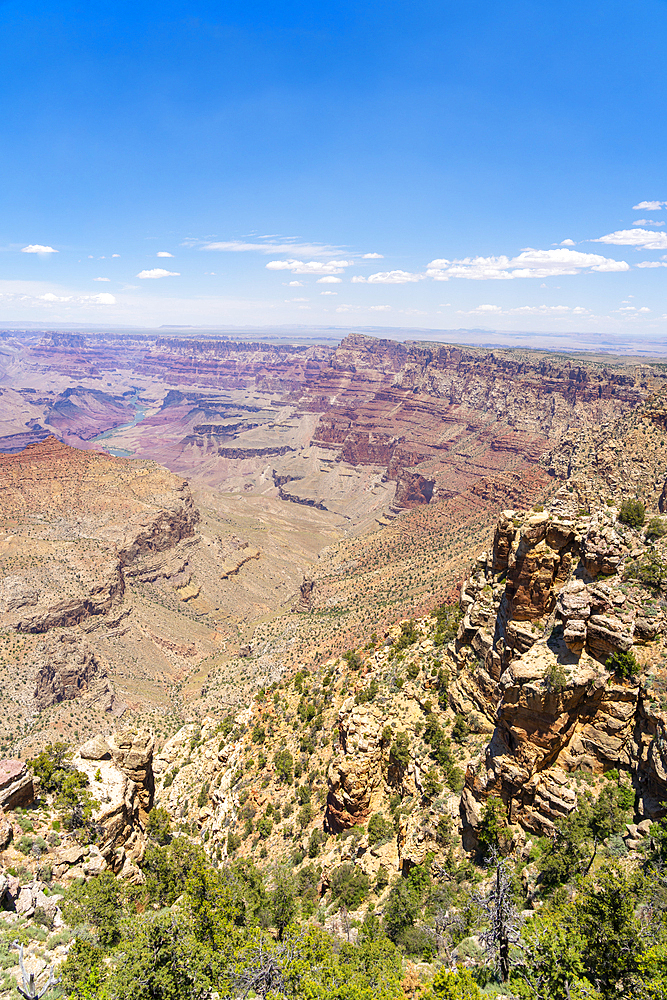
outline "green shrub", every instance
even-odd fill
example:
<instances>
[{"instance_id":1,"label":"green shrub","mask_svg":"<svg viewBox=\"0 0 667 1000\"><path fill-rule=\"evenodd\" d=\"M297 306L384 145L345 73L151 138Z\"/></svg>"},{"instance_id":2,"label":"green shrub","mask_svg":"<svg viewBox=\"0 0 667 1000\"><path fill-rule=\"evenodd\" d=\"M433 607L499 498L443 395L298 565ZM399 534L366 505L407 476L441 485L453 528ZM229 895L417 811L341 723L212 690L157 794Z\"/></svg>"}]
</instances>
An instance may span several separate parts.
<instances>
[{"instance_id":1,"label":"green shrub","mask_svg":"<svg viewBox=\"0 0 667 1000\"><path fill-rule=\"evenodd\" d=\"M394 642L392 647L394 651L400 651L409 647L417 642L420 638L419 634L416 630L414 620L410 620L402 623L401 628L401 633Z\"/></svg>"},{"instance_id":2,"label":"green shrub","mask_svg":"<svg viewBox=\"0 0 667 1000\"><path fill-rule=\"evenodd\" d=\"M645 506L640 500L628 498L621 503L618 518L621 522L633 528L638 528L642 527L645 521Z\"/></svg>"},{"instance_id":3,"label":"green shrub","mask_svg":"<svg viewBox=\"0 0 667 1000\"><path fill-rule=\"evenodd\" d=\"M437 797L442 791L443 787L438 778L438 774L435 768L430 768L423 777L422 784L423 794L425 798L430 799Z\"/></svg>"},{"instance_id":4,"label":"green shrub","mask_svg":"<svg viewBox=\"0 0 667 1000\"><path fill-rule=\"evenodd\" d=\"M458 632L459 626L464 614L458 603L453 604L442 604L430 614L436 621L436 629L434 637L434 642L436 646L440 646L445 645L454 639Z\"/></svg>"},{"instance_id":5,"label":"green shrub","mask_svg":"<svg viewBox=\"0 0 667 1000\"><path fill-rule=\"evenodd\" d=\"M545 673L544 679L548 689L552 692L560 692L564 690L567 685L567 676L563 666L555 660L549 664Z\"/></svg>"},{"instance_id":6,"label":"green shrub","mask_svg":"<svg viewBox=\"0 0 667 1000\"><path fill-rule=\"evenodd\" d=\"M624 575L628 578L633 578L648 587L655 590L667 590L667 563L660 556L659 552L653 549L644 552L640 558L628 564Z\"/></svg>"},{"instance_id":7,"label":"green shrub","mask_svg":"<svg viewBox=\"0 0 667 1000\"><path fill-rule=\"evenodd\" d=\"M154 807L149 813L146 830L149 837L157 843L163 846L170 843L172 837L170 816L166 809L162 807Z\"/></svg>"},{"instance_id":8,"label":"green shrub","mask_svg":"<svg viewBox=\"0 0 667 1000\"><path fill-rule=\"evenodd\" d=\"M364 902L369 890L369 879L360 867L350 862L345 862L332 871L330 878L332 896L348 909L356 909Z\"/></svg>"},{"instance_id":9,"label":"green shrub","mask_svg":"<svg viewBox=\"0 0 667 1000\"><path fill-rule=\"evenodd\" d=\"M636 675L640 668L639 664L631 650L626 652L618 650L613 653L607 660L605 664L606 668L615 674L619 679L628 680L632 679Z\"/></svg>"},{"instance_id":10,"label":"green shrub","mask_svg":"<svg viewBox=\"0 0 667 1000\"><path fill-rule=\"evenodd\" d=\"M650 521L646 530L645 537L649 541L663 537L667 532L667 526L662 518L658 517L654 517Z\"/></svg>"},{"instance_id":11,"label":"green shrub","mask_svg":"<svg viewBox=\"0 0 667 1000\"><path fill-rule=\"evenodd\" d=\"M451 736L454 741L458 743L462 743L466 739L469 734L469 728L462 715L458 714L453 727Z\"/></svg>"},{"instance_id":12,"label":"green shrub","mask_svg":"<svg viewBox=\"0 0 667 1000\"><path fill-rule=\"evenodd\" d=\"M368 830L369 844L374 845L390 837L393 832L393 824L384 818L381 813L376 813L371 816L368 822Z\"/></svg>"},{"instance_id":13,"label":"green shrub","mask_svg":"<svg viewBox=\"0 0 667 1000\"><path fill-rule=\"evenodd\" d=\"M396 766L403 768L407 767L410 761L410 748L409 739L406 732L398 733L394 741L391 746L389 756L390 762Z\"/></svg>"},{"instance_id":14,"label":"green shrub","mask_svg":"<svg viewBox=\"0 0 667 1000\"><path fill-rule=\"evenodd\" d=\"M281 781L287 784L292 784L294 775L294 762L293 757L289 750L284 749L277 752L274 757L274 767Z\"/></svg>"}]
</instances>

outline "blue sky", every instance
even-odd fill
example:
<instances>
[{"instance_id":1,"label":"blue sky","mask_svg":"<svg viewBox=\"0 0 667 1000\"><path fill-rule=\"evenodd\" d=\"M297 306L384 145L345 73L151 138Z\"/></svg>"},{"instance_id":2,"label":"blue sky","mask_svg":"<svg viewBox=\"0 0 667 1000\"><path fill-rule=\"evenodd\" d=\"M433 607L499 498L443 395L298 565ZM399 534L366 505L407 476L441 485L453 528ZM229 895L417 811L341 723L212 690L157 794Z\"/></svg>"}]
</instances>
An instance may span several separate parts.
<instances>
[{"instance_id":1,"label":"blue sky","mask_svg":"<svg viewBox=\"0 0 667 1000\"><path fill-rule=\"evenodd\" d=\"M665 0L527 2L379 2L205 3L0 0L0 198L0 321L81 322L115 324L313 324L606 332L654 340L667 334L667 154L665 58L667 7Z\"/></svg>"}]
</instances>

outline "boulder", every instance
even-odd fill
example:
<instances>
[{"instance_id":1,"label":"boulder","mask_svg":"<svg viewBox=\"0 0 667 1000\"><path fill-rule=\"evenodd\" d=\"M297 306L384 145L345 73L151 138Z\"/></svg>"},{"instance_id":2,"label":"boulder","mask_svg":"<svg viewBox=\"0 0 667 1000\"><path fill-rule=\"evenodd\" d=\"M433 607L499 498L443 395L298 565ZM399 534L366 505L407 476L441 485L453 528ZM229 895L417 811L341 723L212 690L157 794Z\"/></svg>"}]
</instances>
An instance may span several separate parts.
<instances>
[{"instance_id":1,"label":"boulder","mask_svg":"<svg viewBox=\"0 0 667 1000\"><path fill-rule=\"evenodd\" d=\"M107 741L102 735L98 735L90 739L79 748L79 755L85 759L96 761L111 758L111 751Z\"/></svg>"},{"instance_id":2,"label":"boulder","mask_svg":"<svg viewBox=\"0 0 667 1000\"><path fill-rule=\"evenodd\" d=\"M28 805L34 800L34 788L32 776L29 772L26 763L17 759L5 759L0 761L0 807L11 809Z\"/></svg>"}]
</instances>

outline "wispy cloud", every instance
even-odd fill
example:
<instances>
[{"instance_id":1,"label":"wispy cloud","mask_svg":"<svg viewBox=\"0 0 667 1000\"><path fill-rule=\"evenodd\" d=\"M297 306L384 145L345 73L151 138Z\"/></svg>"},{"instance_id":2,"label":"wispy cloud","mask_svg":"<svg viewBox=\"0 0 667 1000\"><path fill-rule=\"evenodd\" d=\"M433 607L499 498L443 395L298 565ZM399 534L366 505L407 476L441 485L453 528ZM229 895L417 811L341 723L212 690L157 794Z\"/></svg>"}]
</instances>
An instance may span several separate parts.
<instances>
[{"instance_id":1,"label":"wispy cloud","mask_svg":"<svg viewBox=\"0 0 667 1000\"><path fill-rule=\"evenodd\" d=\"M665 226L665 222L648 219L641 219L633 221L632 226L639 226L650 225L658 227L662 227Z\"/></svg>"},{"instance_id":2,"label":"wispy cloud","mask_svg":"<svg viewBox=\"0 0 667 1000\"><path fill-rule=\"evenodd\" d=\"M359 275L352 276L352 283L391 284L401 284L417 282L425 278L425 274L407 272L403 270L394 270L387 272L378 272L367 277Z\"/></svg>"},{"instance_id":3,"label":"wispy cloud","mask_svg":"<svg viewBox=\"0 0 667 1000\"><path fill-rule=\"evenodd\" d=\"M608 272L629 270L629 265L624 261L618 261L595 254L589 254L563 248L551 250L527 250L512 258L506 256L465 258L457 260L437 259L429 263L426 272L428 276L440 281L446 281L456 277L474 280L506 280L518 278L543 278L555 275L576 275L584 271Z\"/></svg>"},{"instance_id":4,"label":"wispy cloud","mask_svg":"<svg viewBox=\"0 0 667 1000\"><path fill-rule=\"evenodd\" d=\"M26 253L45 255L46 254L56 253L60 252L50 246L37 244L32 244L22 248L21 252Z\"/></svg>"},{"instance_id":5,"label":"wispy cloud","mask_svg":"<svg viewBox=\"0 0 667 1000\"><path fill-rule=\"evenodd\" d=\"M306 262L299 260L289 259L287 260L276 260L270 261L265 265L266 269L273 270L288 270L295 274L327 275L343 273L344 269L352 264L346 260L333 260L328 262L316 261L310 261Z\"/></svg>"},{"instance_id":6,"label":"wispy cloud","mask_svg":"<svg viewBox=\"0 0 667 1000\"><path fill-rule=\"evenodd\" d=\"M643 229L642 228L616 231L591 241L600 243L641 247L645 249L667 249L667 233L658 233Z\"/></svg>"},{"instance_id":7,"label":"wispy cloud","mask_svg":"<svg viewBox=\"0 0 667 1000\"><path fill-rule=\"evenodd\" d=\"M667 205L667 201L658 201L654 200L652 201L642 201L636 205L632 206L632 211L645 210L653 211L662 209L663 206Z\"/></svg>"},{"instance_id":8,"label":"wispy cloud","mask_svg":"<svg viewBox=\"0 0 667 1000\"><path fill-rule=\"evenodd\" d=\"M375 305L370 307L370 311L379 312L387 312L391 311L391 305Z\"/></svg>"},{"instance_id":9,"label":"wispy cloud","mask_svg":"<svg viewBox=\"0 0 667 1000\"><path fill-rule=\"evenodd\" d=\"M204 243L200 248L204 250L224 252L257 252L263 254L285 254L318 257L328 257L335 256L341 253L342 248L331 245L299 242L295 239L286 238L277 242L247 242L239 240L208 242ZM186 245L196 245L198 241L186 241Z\"/></svg>"},{"instance_id":10,"label":"wispy cloud","mask_svg":"<svg viewBox=\"0 0 667 1000\"><path fill-rule=\"evenodd\" d=\"M362 255L362 259L383 259L384 255L377 253L367 253Z\"/></svg>"},{"instance_id":11,"label":"wispy cloud","mask_svg":"<svg viewBox=\"0 0 667 1000\"><path fill-rule=\"evenodd\" d=\"M107 277L95 277L97 278L92 279L97 282L108 282L111 280Z\"/></svg>"},{"instance_id":12,"label":"wispy cloud","mask_svg":"<svg viewBox=\"0 0 667 1000\"><path fill-rule=\"evenodd\" d=\"M461 315L492 315L515 316L527 315L546 316L561 316L565 315L580 316L589 316L591 311L581 306L572 307L564 305L550 306L546 305L534 306L523 306L506 308L493 304L482 304L470 310L456 310Z\"/></svg>"},{"instance_id":13,"label":"wispy cloud","mask_svg":"<svg viewBox=\"0 0 667 1000\"><path fill-rule=\"evenodd\" d=\"M159 251L161 252L157 252L156 256L160 258L172 258L174 255L169 252L163 251Z\"/></svg>"},{"instance_id":14,"label":"wispy cloud","mask_svg":"<svg viewBox=\"0 0 667 1000\"><path fill-rule=\"evenodd\" d=\"M141 270L135 277L142 279L157 279L172 276L180 276L180 272L173 272L160 268L153 268L155 269Z\"/></svg>"},{"instance_id":15,"label":"wispy cloud","mask_svg":"<svg viewBox=\"0 0 667 1000\"><path fill-rule=\"evenodd\" d=\"M667 262L658 261L656 262L648 261L644 261L636 264L635 266L638 268L652 268L667 267Z\"/></svg>"}]
</instances>

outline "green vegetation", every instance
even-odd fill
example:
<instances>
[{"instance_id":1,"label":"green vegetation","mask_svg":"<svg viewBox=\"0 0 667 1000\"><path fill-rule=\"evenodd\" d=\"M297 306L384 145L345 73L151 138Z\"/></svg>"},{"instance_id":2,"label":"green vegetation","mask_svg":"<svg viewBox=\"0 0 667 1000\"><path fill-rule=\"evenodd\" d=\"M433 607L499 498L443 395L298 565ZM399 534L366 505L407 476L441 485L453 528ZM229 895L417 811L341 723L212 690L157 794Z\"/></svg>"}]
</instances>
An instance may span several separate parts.
<instances>
[{"instance_id":1,"label":"green vegetation","mask_svg":"<svg viewBox=\"0 0 667 1000\"><path fill-rule=\"evenodd\" d=\"M66 744L58 742L47 746L38 755L27 762L35 776L39 778L42 790L55 796L55 803L61 814L61 820L65 829L85 831L90 838L94 838L95 832L92 820L92 812L98 805L88 790L88 778L86 774L74 768L71 763L72 751Z\"/></svg>"},{"instance_id":2,"label":"green vegetation","mask_svg":"<svg viewBox=\"0 0 667 1000\"><path fill-rule=\"evenodd\" d=\"M618 516L619 521L633 528L641 528L645 521L645 506L640 500L628 498L621 503Z\"/></svg>"},{"instance_id":3,"label":"green vegetation","mask_svg":"<svg viewBox=\"0 0 667 1000\"><path fill-rule=\"evenodd\" d=\"M456 637L460 623L463 617L463 612L458 603L452 604L443 604L432 612L432 616L435 620L436 625L434 639L436 646L444 646Z\"/></svg>"},{"instance_id":4,"label":"green vegetation","mask_svg":"<svg viewBox=\"0 0 667 1000\"><path fill-rule=\"evenodd\" d=\"M606 668L611 671L620 679L625 680L632 680L641 668L632 651L625 652L617 650L608 658L605 664Z\"/></svg>"},{"instance_id":5,"label":"green vegetation","mask_svg":"<svg viewBox=\"0 0 667 1000\"><path fill-rule=\"evenodd\" d=\"M645 533L645 537L647 541L652 541L664 537L667 533L667 526L663 518L655 517L650 520Z\"/></svg>"}]
</instances>

